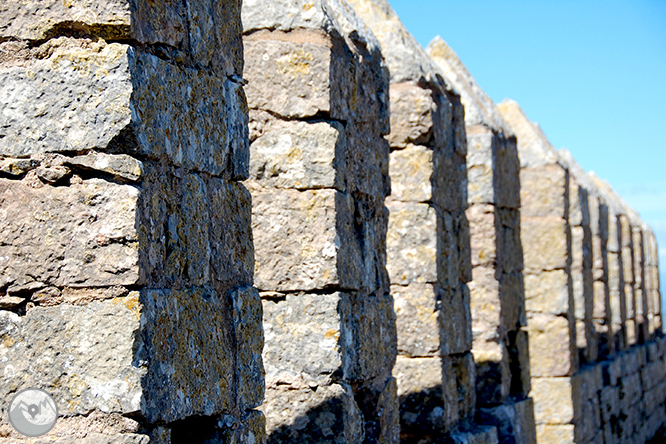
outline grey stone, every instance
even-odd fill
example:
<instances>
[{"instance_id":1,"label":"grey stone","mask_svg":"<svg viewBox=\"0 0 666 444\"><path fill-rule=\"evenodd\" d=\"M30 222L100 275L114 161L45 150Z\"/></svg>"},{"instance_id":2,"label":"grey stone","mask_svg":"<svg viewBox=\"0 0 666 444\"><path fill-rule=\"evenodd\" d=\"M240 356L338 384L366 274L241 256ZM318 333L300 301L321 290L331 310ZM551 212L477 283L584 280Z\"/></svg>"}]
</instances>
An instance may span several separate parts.
<instances>
[{"instance_id":1,"label":"grey stone","mask_svg":"<svg viewBox=\"0 0 666 444\"><path fill-rule=\"evenodd\" d=\"M143 380L146 373L146 365L136 356L140 326L139 322L142 310L138 294L134 292L128 296L101 302L93 302L83 307L64 305L45 308L35 307L22 317L10 312L1 312L3 342L0 349L4 377L1 382L5 393L13 393L29 387L39 386L47 390L55 399L60 413L65 416L84 414L96 409L106 412L130 413L142 410L142 398L145 394Z\"/></svg>"},{"instance_id":2,"label":"grey stone","mask_svg":"<svg viewBox=\"0 0 666 444\"><path fill-rule=\"evenodd\" d=\"M0 264L2 275L0 286L10 293L37 289L49 286L68 287L131 285L139 283L139 267L138 238L136 230L136 208L140 190L133 186L116 184L99 179L92 179L67 187L30 187L29 182L0 179L1 230L0 255L4 259Z\"/></svg>"},{"instance_id":3,"label":"grey stone","mask_svg":"<svg viewBox=\"0 0 666 444\"><path fill-rule=\"evenodd\" d=\"M398 339L398 351L402 356L422 357L438 355L440 347L439 322L436 307L437 294L432 284L411 284L407 286L392 285L391 290L395 303L396 323Z\"/></svg>"}]
</instances>

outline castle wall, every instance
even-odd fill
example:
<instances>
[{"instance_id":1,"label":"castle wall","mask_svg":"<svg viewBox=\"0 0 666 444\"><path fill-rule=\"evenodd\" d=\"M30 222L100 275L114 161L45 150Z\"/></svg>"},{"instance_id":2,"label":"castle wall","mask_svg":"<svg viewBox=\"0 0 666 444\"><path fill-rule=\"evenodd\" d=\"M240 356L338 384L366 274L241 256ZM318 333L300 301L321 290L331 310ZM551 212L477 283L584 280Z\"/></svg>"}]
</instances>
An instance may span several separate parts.
<instances>
[{"instance_id":1,"label":"castle wall","mask_svg":"<svg viewBox=\"0 0 666 444\"><path fill-rule=\"evenodd\" d=\"M240 79L243 65L240 32L240 2L188 2L187 8L168 2L156 6L120 0L93 3L44 1L7 2L0 15L1 42L0 84L2 176L0 180L0 240L2 307L2 393L11 394L36 385L55 397L61 418L50 434L54 442L176 442L211 439L248 443L263 440L263 415L256 410L263 398L261 305L257 291L252 287L253 265L250 194L239 181L248 175L247 107ZM21 436L5 425L2 433L14 442Z\"/></svg>"}]
</instances>

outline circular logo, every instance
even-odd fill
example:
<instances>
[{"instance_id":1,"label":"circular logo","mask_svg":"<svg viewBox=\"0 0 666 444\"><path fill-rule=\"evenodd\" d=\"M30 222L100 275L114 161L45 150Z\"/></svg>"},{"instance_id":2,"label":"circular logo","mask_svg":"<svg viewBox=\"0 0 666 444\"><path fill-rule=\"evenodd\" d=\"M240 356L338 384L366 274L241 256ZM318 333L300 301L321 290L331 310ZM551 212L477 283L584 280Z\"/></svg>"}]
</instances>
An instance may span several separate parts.
<instances>
[{"instance_id":1,"label":"circular logo","mask_svg":"<svg viewBox=\"0 0 666 444\"><path fill-rule=\"evenodd\" d=\"M45 391L37 388L30 388L17 393L12 400L9 406L9 419L11 424L15 430L24 435L30 437L35 437L43 435L47 433L52 429L56 422L58 417L58 413L56 404L52 397Z\"/></svg>"}]
</instances>

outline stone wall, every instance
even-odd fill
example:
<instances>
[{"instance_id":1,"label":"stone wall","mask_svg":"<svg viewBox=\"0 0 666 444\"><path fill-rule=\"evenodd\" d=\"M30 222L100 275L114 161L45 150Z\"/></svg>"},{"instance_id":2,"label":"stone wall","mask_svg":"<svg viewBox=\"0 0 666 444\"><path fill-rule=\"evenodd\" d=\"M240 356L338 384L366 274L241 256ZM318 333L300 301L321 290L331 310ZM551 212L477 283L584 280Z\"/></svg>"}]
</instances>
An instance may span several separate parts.
<instances>
[{"instance_id":1,"label":"stone wall","mask_svg":"<svg viewBox=\"0 0 666 444\"><path fill-rule=\"evenodd\" d=\"M662 333L658 251L654 233L605 181L585 172L566 150L556 151L514 101L494 105L448 45L438 38L425 51L406 30L386 0L276 0L159 2L27 0L0 4L0 388L8 398L25 387L45 388L57 401L61 417L47 438L26 440L2 420L0 442L113 443L455 443L459 444L604 443L647 443L666 422L666 340Z\"/></svg>"},{"instance_id":2,"label":"stone wall","mask_svg":"<svg viewBox=\"0 0 666 444\"><path fill-rule=\"evenodd\" d=\"M247 90L250 110L251 178L247 183L253 198L253 227L256 249L255 282L262 295L266 336L264 358L267 374L267 394L263 409L267 418L269 442L396 442L399 433L396 382L391 376L396 354L395 318L386 269L386 233L389 214L383 202L390 191L388 172L389 146L383 137L389 129L389 77L377 40L346 3L334 0L314 2L244 1L243 12Z\"/></svg>"},{"instance_id":3,"label":"stone wall","mask_svg":"<svg viewBox=\"0 0 666 444\"><path fill-rule=\"evenodd\" d=\"M264 418L256 409L263 400L261 307L258 292L252 287L253 265L250 194L239 181L248 176L247 107L241 81L243 63L240 33L240 1L190 1L185 7L171 2L156 4L126 1L68 2L40 1L4 2L0 10L0 165L0 268L2 356L0 390L6 396L37 385L54 395L61 417L47 442L191 442L209 439L248 443L263 440ZM3 442L20 442L20 435L7 425L2 428Z\"/></svg>"}]
</instances>

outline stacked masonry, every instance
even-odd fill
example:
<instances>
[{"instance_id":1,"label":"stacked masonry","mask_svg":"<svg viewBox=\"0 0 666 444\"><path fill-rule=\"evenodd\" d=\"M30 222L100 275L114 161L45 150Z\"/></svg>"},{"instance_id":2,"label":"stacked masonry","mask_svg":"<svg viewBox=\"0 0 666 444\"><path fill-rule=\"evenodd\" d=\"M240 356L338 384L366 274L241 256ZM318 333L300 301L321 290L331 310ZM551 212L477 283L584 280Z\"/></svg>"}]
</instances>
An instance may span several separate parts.
<instances>
[{"instance_id":1,"label":"stacked masonry","mask_svg":"<svg viewBox=\"0 0 666 444\"><path fill-rule=\"evenodd\" d=\"M397 380L400 399L401 437L403 442L422 442L427 438L434 441L448 433L457 442L496 443L496 429L487 427L474 427L475 401L475 370L473 357L470 351L472 343L469 298L466 282L470 280L469 230L464 210L466 206L465 130L460 99L449 90L425 52L408 32L385 0L350 0L351 4L372 30L382 45L391 76L391 132L388 137L391 147L390 171L392 192L386 203L390 213L387 240L387 265L396 309L399 354L393 373Z\"/></svg>"},{"instance_id":2,"label":"stacked masonry","mask_svg":"<svg viewBox=\"0 0 666 444\"><path fill-rule=\"evenodd\" d=\"M532 403L527 397L530 390L530 376L527 332L522 328L526 326L523 275L523 255L520 236L520 206L519 163L515 137L498 113L494 103L479 87L457 56L441 38L436 38L428 47L428 52L448 80L460 92L465 111L468 179L467 196L471 238L472 280L470 284L474 358L477 370L477 401L482 421L498 425L500 442L534 442Z\"/></svg>"},{"instance_id":3,"label":"stacked masonry","mask_svg":"<svg viewBox=\"0 0 666 444\"><path fill-rule=\"evenodd\" d=\"M566 167L538 127L530 122L514 102L504 102L498 106L500 113L516 134L521 165L520 175L521 191L521 239L523 247L525 267L525 294L529 336L530 370L532 379L531 394L534 400L535 419L537 424L537 441L542 442L573 442L574 423L577 416L573 408L572 397L576 397L577 381L573 376L578 369L578 353L576 349L575 314L571 272L573 259L570 210L570 176Z\"/></svg>"},{"instance_id":4,"label":"stacked masonry","mask_svg":"<svg viewBox=\"0 0 666 444\"><path fill-rule=\"evenodd\" d=\"M263 297L266 340L264 351L267 390L264 407L270 443L323 442L397 442L399 430L396 385L391 373L396 354L395 319L385 264L388 213L383 202L390 191L388 172L389 146L384 137L389 128L388 74L376 39L347 5L337 0L314 1L245 1L243 7L247 91L251 117L251 179L248 184L253 196L253 227L256 249L255 282Z\"/></svg>"},{"instance_id":5,"label":"stacked masonry","mask_svg":"<svg viewBox=\"0 0 666 444\"><path fill-rule=\"evenodd\" d=\"M239 1L187 1L187 5L121 0L93 2L36 1L3 2L0 14L0 250L1 332L0 392L7 396L33 385L48 390L56 400L61 417L45 441L100 443L193 442L209 439L252 444L263 440L263 415L253 409L262 403L263 393L261 307L258 292L251 287L253 273L250 193L237 181L248 176L247 109L240 79L243 67ZM2 442L23 442L17 432L3 424Z\"/></svg>"},{"instance_id":6,"label":"stacked masonry","mask_svg":"<svg viewBox=\"0 0 666 444\"><path fill-rule=\"evenodd\" d=\"M532 362L533 392L539 442L612 443L644 443L655 435L659 426L665 422L666 379L665 346L663 337L654 335L661 326L659 313L661 302L658 285L650 283L654 260L653 234L613 191L606 183L584 173L567 152L562 150L557 156L550 148L541 159L554 160L566 166L570 194L568 218L572 226L571 262L583 266L570 268L570 285L574 306L573 312L578 332L586 336L577 342L580 354L586 364L568 378L542 378L538 368ZM514 102L500 104L500 110L518 135L520 153L523 164L532 164L538 157L536 148L550 145L537 127L527 120ZM531 353L553 353L535 340L530 347ZM523 179L523 196L530 193L536 196L535 187ZM586 260L582 249L591 249L592 257ZM599 349L599 359L589 352L590 347ZM583 231L578 235L574 234L578 226L589 231L589 235ZM539 327L530 317L530 332ZM526 290L529 311L531 292ZM528 202L523 198L523 213ZM628 338L625 332L637 331ZM584 213L586 209L590 212L588 221ZM527 258L528 244L524 241Z\"/></svg>"}]
</instances>

